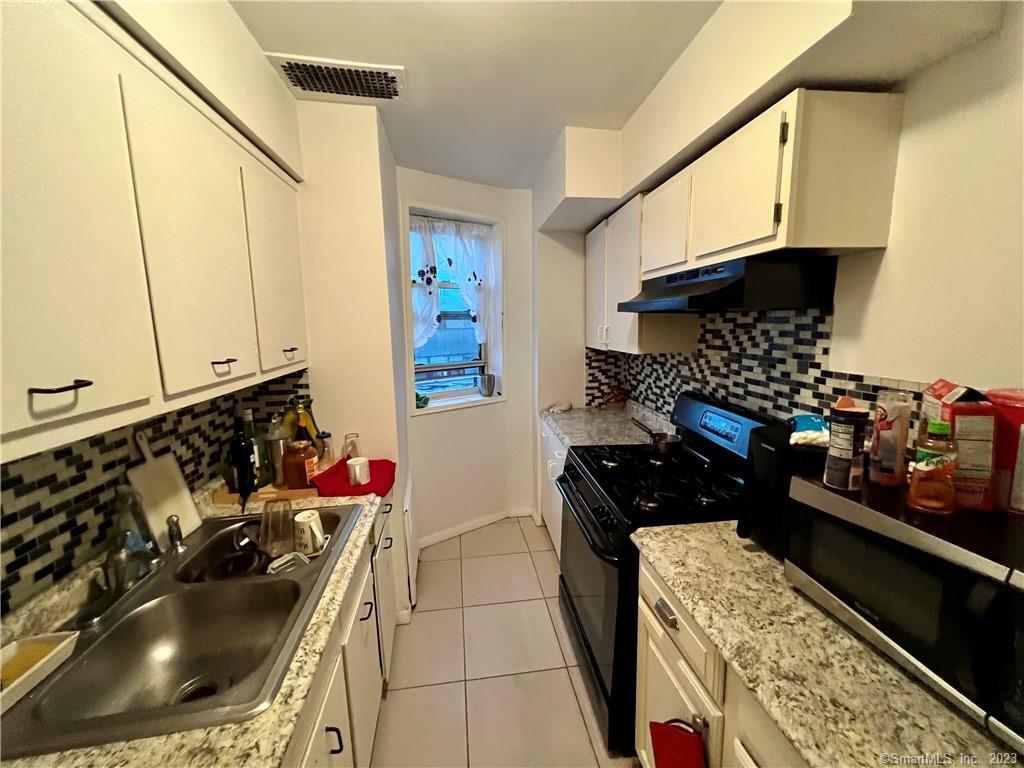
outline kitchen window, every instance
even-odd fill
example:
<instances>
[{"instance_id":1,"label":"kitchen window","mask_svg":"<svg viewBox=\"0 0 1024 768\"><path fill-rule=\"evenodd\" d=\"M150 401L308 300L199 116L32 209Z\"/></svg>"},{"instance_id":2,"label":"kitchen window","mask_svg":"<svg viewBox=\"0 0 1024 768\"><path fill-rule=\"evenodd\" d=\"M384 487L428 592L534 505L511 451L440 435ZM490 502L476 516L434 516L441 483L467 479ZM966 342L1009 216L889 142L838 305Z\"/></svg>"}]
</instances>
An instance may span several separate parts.
<instances>
[{"instance_id":1,"label":"kitchen window","mask_svg":"<svg viewBox=\"0 0 1024 768\"><path fill-rule=\"evenodd\" d=\"M501 346L501 311L500 252L495 225L414 214L410 218L409 247L411 279L411 302L414 382L418 407L433 406L480 397L478 385L482 375L496 372L487 352Z\"/></svg>"}]
</instances>

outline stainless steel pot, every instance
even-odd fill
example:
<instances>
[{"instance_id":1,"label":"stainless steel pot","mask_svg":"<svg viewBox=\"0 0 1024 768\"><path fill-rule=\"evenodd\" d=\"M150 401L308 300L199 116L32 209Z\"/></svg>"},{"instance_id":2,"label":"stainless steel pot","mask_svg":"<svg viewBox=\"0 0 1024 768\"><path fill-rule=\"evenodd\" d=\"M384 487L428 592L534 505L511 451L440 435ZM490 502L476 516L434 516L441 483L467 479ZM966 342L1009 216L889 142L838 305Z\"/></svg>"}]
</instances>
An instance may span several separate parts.
<instances>
[{"instance_id":1,"label":"stainless steel pot","mask_svg":"<svg viewBox=\"0 0 1024 768\"><path fill-rule=\"evenodd\" d=\"M666 454L673 453L681 447L682 439L679 435L662 432L656 432L634 417L631 422L650 436L652 448L655 452L661 454Z\"/></svg>"}]
</instances>

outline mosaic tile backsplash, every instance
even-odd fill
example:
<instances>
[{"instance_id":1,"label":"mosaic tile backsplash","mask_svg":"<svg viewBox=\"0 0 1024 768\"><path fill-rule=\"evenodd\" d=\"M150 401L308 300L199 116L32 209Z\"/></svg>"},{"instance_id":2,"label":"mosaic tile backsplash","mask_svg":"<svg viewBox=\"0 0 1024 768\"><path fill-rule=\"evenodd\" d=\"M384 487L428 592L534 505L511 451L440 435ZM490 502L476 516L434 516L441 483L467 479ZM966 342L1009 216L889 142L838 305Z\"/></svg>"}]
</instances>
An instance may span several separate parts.
<instances>
[{"instance_id":1,"label":"mosaic tile backsplash","mask_svg":"<svg viewBox=\"0 0 1024 768\"><path fill-rule=\"evenodd\" d=\"M847 394L869 408L882 389L899 388L913 393L915 400L914 416L915 424L925 383L883 379L831 370L827 367L833 317L825 310L800 310L712 313L702 314L698 347L694 353L633 355L586 349L587 378L586 393L588 406L599 404L609 385L626 387L633 401L669 416L677 393L689 388L782 419L799 412L825 414L837 398Z\"/></svg>"},{"instance_id":2,"label":"mosaic tile backsplash","mask_svg":"<svg viewBox=\"0 0 1024 768\"><path fill-rule=\"evenodd\" d=\"M190 487L194 490L216 477L218 464L232 432L235 407L253 408L257 424L267 425L272 414L284 406L292 394L309 394L308 377L303 370L204 402L30 456L0 465L0 564L0 615L5 614L94 556L103 548L114 522L112 505L118 485L126 482L125 469L138 459L130 443L132 430L145 430L155 455L172 450Z\"/></svg>"}]
</instances>

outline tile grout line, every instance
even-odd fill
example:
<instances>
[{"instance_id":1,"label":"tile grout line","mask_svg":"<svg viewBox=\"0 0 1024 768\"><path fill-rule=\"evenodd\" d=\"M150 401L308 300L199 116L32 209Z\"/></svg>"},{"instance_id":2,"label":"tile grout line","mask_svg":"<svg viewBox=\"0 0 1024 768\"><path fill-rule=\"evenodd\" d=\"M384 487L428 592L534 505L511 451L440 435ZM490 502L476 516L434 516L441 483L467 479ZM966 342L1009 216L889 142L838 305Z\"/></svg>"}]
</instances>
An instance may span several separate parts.
<instances>
[{"instance_id":1,"label":"tile grout line","mask_svg":"<svg viewBox=\"0 0 1024 768\"><path fill-rule=\"evenodd\" d=\"M461 614L463 647L463 680L464 708L465 746L466 766L470 766L469 728L468 715L468 669L466 635L465 629L466 621L464 600L462 544L460 536L459 541L460 560L459 565L460 610Z\"/></svg>"},{"instance_id":2,"label":"tile grout line","mask_svg":"<svg viewBox=\"0 0 1024 768\"><path fill-rule=\"evenodd\" d=\"M576 686L573 682L570 668L566 667L566 671L569 678L569 682L582 720L585 732L595 760L595 765L600 766L601 762L597 753L597 749L594 744L589 727L587 725L587 719L583 709L584 704L580 699ZM582 672L578 673L582 676Z\"/></svg>"},{"instance_id":3,"label":"tile grout line","mask_svg":"<svg viewBox=\"0 0 1024 768\"><path fill-rule=\"evenodd\" d=\"M562 649L562 645L558 638L558 632L554 625L554 619L551 615L551 612L547 603L548 597L544 594L544 590L543 586L536 562L531 553L530 558L539 586L540 585L542 596L541 600L544 602L545 613L548 617L551 628L556 637L556 643L563 661L563 667L568 669L568 661Z\"/></svg>"}]
</instances>

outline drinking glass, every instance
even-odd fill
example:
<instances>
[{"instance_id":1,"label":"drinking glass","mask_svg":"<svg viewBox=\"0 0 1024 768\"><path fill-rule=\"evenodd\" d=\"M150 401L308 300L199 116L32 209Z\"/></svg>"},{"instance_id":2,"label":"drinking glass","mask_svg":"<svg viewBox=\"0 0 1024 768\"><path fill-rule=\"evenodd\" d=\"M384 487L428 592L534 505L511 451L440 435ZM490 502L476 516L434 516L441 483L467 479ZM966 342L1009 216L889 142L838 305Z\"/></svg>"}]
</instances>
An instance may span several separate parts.
<instances>
[{"instance_id":1,"label":"drinking glass","mask_svg":"<svg viewBox=\"0 0 1024 768\"><path fill-rule=\"evenodd\" d=\"M261 519L260 540L260 546L263 551L272 558L276 558L287 553L294 551L294 541L293 514L291 502L287 500L267 502L264 507Z\"/></svg>"}]
</instances>

